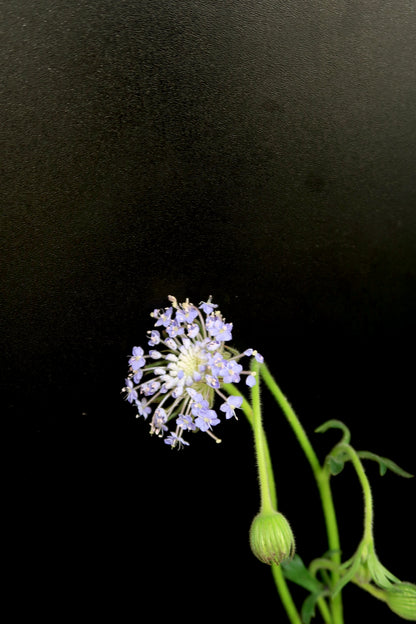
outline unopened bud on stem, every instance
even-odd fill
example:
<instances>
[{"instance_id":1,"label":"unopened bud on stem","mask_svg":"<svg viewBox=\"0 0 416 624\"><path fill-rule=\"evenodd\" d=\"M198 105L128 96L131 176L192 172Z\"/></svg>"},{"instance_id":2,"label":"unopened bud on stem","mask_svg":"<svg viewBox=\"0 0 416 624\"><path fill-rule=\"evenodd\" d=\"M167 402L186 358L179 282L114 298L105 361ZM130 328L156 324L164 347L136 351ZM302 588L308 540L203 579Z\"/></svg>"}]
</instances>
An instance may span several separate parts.
<instances>
[{"instance_id":1,"label":"unopened bud on stem","mask_svg":"<svg viewBox=\"0 0 416 624\"><path fill-rule=\"evenodd\" d=\"M392 586L390 589L385 590L386 601L391 610L402 618L409 621L416 621L416 585L406 582L402 582Z\"/></svg>"},{"instance_id":2,"label":"unopened bud on stem","mask_svg":"<svg viewBox=\"0 0 416 624\"><path fill-rule=\"evenodd\" d=\"M295 542L292 530L284 515L276 511L269 512L260 512L253 520L250 530L250 544L253 554L261 561L270 565L274 563L278 565L286 559L293 557L295 550Z\"/></svg>"}]
</instances>

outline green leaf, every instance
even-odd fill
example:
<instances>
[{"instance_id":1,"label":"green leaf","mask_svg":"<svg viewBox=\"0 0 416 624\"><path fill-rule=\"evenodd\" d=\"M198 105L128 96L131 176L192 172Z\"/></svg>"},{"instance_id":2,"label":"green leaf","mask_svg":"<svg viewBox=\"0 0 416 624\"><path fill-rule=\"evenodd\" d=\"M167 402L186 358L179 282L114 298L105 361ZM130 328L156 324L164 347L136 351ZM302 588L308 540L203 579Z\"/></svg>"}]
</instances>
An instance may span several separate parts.
<instances>
[{"instance_id":1,"label":"green leaf","mask_svg":"<svg viewBox=\"0 0 416 624\"><path fill-rule=\"evenodd\" d=\"M343 445L342 441L341 443L337 444L327 456L325 461L331 475L335 476L341 473L344 467L345 462L349 460L349 457L342 445Z\"/></svg>"},{"instance_id":2,"label":"green leaf","mask_svg":"<svg viewBox=\"0 0 416 624\"><path fill-rule=\"evenodd\" d=\"M303 603L301 610L301 616L303 624L310 624L311 619L315 616L315 608L317 600L325 593L322 591L318 593L313 593L308 596Z\"/></svg>"},{"instance_id":3,"label":"green leaf","mask_svg":"<svg viewBox=\"0 0 416 624\"><path fill-rule=\"evenodd\" d=\"M318 427L314 432L322 433L327 431L328 429L335 428L341 429L343 432L342 443L349 444L351 437L350 432L346 425L341 421L334 419L332 419L327 421Z\"/></svg>"},{"instance_id":4,"label":"green leaf","mask_svg":"<svg viewBox=\"0 0 416 624\"><path fill-rule=\"evenodd\" d=\"M330 455L329 455L327 459L328 460L328 464L331 475L335 476L340 473L341 473L344 467L345 461L337 457Z\"/></svg>"},{"instance_id":5,"label":"green leaf","mask_svg":"<svg viewBox=\"0 0 416 624\"><path fill-rule=\"evenodd\" d=\"M281 564L284 576L289 580L297 584L313 593L320 593L324 588L323 584L313 577L309 571L305 566L299 555L295 555L292 560L285 562Z\"/></svg>"},{"instance_id":6,"label":"green leaf","mask_svg":"<svg viewBox=\"0 0 416 624\"><path fill-rule=\"evenodd\" d=\"M365 451L357 451L358 456L364 459L370 459L375 461L379 463L380 475L382 476L386 473L388 469L402 477L407 478L411 478L414 476L401 468L393 461L375 454L371 452Z\"/></svg>"}]
</instances>

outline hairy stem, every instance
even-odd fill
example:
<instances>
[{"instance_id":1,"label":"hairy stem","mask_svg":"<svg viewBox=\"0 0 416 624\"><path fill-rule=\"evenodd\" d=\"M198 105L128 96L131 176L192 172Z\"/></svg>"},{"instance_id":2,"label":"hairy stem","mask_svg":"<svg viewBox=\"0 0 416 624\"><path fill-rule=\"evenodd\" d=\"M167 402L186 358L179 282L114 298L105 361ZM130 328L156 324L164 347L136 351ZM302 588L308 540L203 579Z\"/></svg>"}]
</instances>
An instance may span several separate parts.
<instances>
[{"instance_id":1,"label":"hairy stem","mask_svg":"<svg viewBox=\"0 0 416 624\"><path fill-rule=\"evenodd\" d=\"M262 423L259 376L257 382L251 391L253 416L253 429L259 478L261 503L261 512L268 512L274 510L273 500L271 492L271 484L270 482L267 458L269 454L267 442ZM252 367L253 372L258 373L259 365L255 360Z\"/></svg>"},{"instance_id":2,"label":"hairy stem","mask_svg":"<svg viewBox=\"0 0 416 624\"><path fill-rule=\"evenodd\" d=\"M347 453L353 465L359 479L362 488L364 499L364 531L363 538L366 543L371 543L373 539L373 499L370 484L361 461L356 451L348 444L340 443L339 447Z\"/></svg>"},{"instance_id":3,"label":"hairy stem","mask_svg":"<svg viewBox=\"0 0 416 624\"><path fill-rule=\"evenodd\" d=\"M288 616L292 624L302 624L302 620L298 612L287 585L286 580L284 577L281 567L273 563L272 566L272 572L275 583L279 593L280 598Z\"/></svg>"},{"instance_id":4,"label":"hairy stem","mask_svg":"<svg viewBox=\"0 0 416 624\"><path fill-rule=\"evenodd\" d=\"M269 486L269 492L273 507L277 510L277 497L274 476L271 460L269 449L263 427L262 426L261 435L263 439L262 448L263 446L264 459L267 469L267 479ZM231 384L224 384L224 388L228 394L241 397L243 401L241 408L253 430L254 428L254 419L253 410L251 405L237 387L230 383Z\"/></svg>"},{"instance_id":5,"label":"hairy stem","mask_svg":"<svg viewBox=\"0 0 416 624\"><path fill-rule=\"evenodd\" d=\"M337 520L330 485L330 477L327 471L321 465L305 431L293 409L279 387L265 364L261 364L260 373L270 391L281 408L297 439L312 469L319 490L326 526L329 549L331 553L331 559L337 565L331 574L333 587L339 581L339 575L337 568L341 562L340 544ZM343 624L343 613L341 591L331 600L331 605L333 624Z\"/></svg>"}]
</instances>

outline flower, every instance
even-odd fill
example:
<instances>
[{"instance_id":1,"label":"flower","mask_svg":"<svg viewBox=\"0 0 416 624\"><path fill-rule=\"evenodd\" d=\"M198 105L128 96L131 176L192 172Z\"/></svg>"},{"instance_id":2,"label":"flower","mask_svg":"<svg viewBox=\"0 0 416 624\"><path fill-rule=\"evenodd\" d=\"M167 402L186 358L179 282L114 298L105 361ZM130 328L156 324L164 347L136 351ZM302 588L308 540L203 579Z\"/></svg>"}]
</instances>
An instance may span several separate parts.
<instances>
[{"instance_id":1,"label":"flower","mask_svg":"<svg viewBox=\"0 0 416 624\"><path fill-rule=\"evenodd\" d=\"M242 401L242 397L234 396L230 396L225 403L220 406L220 410L226 413L226 420L232 417L236 417L234 409L241 407Z\"/></svg>"},{"instance_id":2,"label":"flower","mask_svg":"<svg viewBox=\"0 0 416 624\"><path fill-rule=\"evenodd\" d=\"M129 378L125 379L126 386L124 389L127 394L126 396L127 400L131 403L137 401L138 395L137 396L137 391L134 389L132 380Z\"/></svg>"},{"instance_id":3,"label":"flower","mask_svg":"<svg viewBox=\"0 0 416 624\"><path fill-rule=\"evenodd\" d=\"M135 371L141 368L145 363L145 359L143 358L144 352L142 348L140 347L133 347L132 354L132 355L129 360L129 363L133 371Z\"/></svg>"},{"instance_id":4,"label":"flower","mask_svg":"<svg viewBox=\"0 0 416 624\"><path fill-rule=\"evenodd\" d=\"M210 430L212 426L220 423L220 421L216 414L215 410L205 409L206 410L201 410L199 416L196 417L195 421L195 425L202 431L206 431Z\"/></svg>"},{"instance_id":5,"label":"flower","mask_svg":"<svg viewBox=\"0 0 416 624\"><path fill-rule=\"evenodd\" d=\"M260 362L264 360L256 350L248 349L241 353L228 344L232 339L233 324L226 321L211 299L196 306L187 300L179 305L175 297L169 296L170 306L162 309L156 309L151 313L155 328L148 332L148 353L140 346L134 347L128 361L129 371L123 391L128 402L137 407L137 417L143 416L146 420L151 413L150 433L164 438L164 443L179 448L190 445L183 437L184 431L205 432L219 443L219 439L211 430L221 422L214 405L215 399L221 399L219 410L225 414L226 420L236 416L235 411L241 407L243 400L241 396L229 396L224 386L230 383L238 383L243 375L248 386L254 386L257 381L250 370L244 370L239 359L252 356ZM175 424L173 430L168 429L171 424Z\"/></svg>"}]
</instances>

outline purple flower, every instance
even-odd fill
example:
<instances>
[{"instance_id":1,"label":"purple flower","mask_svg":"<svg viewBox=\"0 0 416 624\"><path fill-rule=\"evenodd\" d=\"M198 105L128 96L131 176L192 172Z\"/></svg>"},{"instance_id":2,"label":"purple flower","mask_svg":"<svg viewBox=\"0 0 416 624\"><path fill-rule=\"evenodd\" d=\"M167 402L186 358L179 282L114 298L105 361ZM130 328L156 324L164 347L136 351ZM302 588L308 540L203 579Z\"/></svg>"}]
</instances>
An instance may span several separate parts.
<instances>
[{"instance_id":1,"label":"purple flower","mask_svg":"<svg viewBox=\"0 0 416 624\"><path fill-rule=\"evenodd\" d=\"M224 383L238 383L240 380L240 374L243 368L243 367L234 360L229 360L231 361L226 362L225 370L223 371L222 375Z\"/></svg>"},{"instance_id":2,"label":"purple flower","mask_svg":"<svg viewBox=\"0 0 416 624\"><path fill-rule=\"evenodd\" d=\"M135 371L145 365L145 360L143 356L144 352L142 348L140 347L133 347L132 354L132 355L129 360L129 363L133 371Z\"/></svg>"},{"instance_id":3,"label":"purple flower","mask_svg":"<svg viewBox=\"0 0 416 624\"><path fill-rule=\"evenodd\" d=\"M176 421L176 424L182 428L184 430L195 430L196 426L191 416L190 415L186 415L180 414Z\"/></svg>"},{"instance_id":4,"label":"purple flower","mask_svg":"<svg viewBox=\"0 0 416 624\"><path fill-rule=\"evenodd\" d=\"M165 424L167 420L167 416L166 412L162 407L158 407L155 411L152 419L151 426L151 434L156 433L159 437L163 437L164 432L168 430L167 426Z\"/></svg>"},{"instance_id":5,"label":"purple flower","mask_svg":"<svg viewBox=\"0 0 416 624\"><path fill-rule=\"evenodd\" d=\"M224 371L226 370L227 362L224 358L222 354L216 351L210 360L210 365L213 375L218 377L223 375Z\"/></svg>"},{"instance_id":6,"label":"purple flower","mask_svg":"<svg viewBox=\"0 0 416 624\"><path fill-rule=\"evenodd\" d=\"M176 321L172 321L166 328L166 330L168 334L171 338L174 338L184 333L184 327L183 327Z\"/></svg>"},{"instance_id":7,"label":"purple flower","mask_svg":"<svg viewBox=\"0 0 416 624\"><path fill-rule=\"evenodd\" d=\"M192 415L198 416L200 412L205 410L210 406L207 400L203 398L202 394L198 393L192 388L188 388L187 391L191 398L192 399L191 403Z\"/></svg>"},{"instance_id":8,"label":"purple flower","mask_svg":"<svg viewBox=\"0 0 416 624\"><path fill-rule=\"evenodd\" d=\"M147 332L149 349L147 353L140 347L134 347L129 360L129 372L123 389L126 400L137 407L138 415L145 419L150 415L150 431L160 437L170 446L180 448L189 444L182 436L184 432L199 431L207 433L218 442L220 441L210 430L221 421L214 408L214 402L220 398L220 409L228 419L235 415L235 409L241 407L243 397L229 396L225 384L238 383L244 374L246 378L246 384L250 386L256 382L253 374L248 370L243 370L240 358L253 356L260 362L264 360L257 351L250 349L240 353L226 343L232 340L233 324L225 321L217 305L213 303L211 296L197 307L187 300L179 304L175 297L169 295L170 307L154 310L151 314L155 326Z\"/></svg>"},{"instance_id":9,"label":"purple flower","mask_svg":"<svg viewBox=\"0 0 416 624\"><path fill-rule=\"evenodd\" d=\"M209 430L213 426L221 422L220 421L217 416L216 412L213 410L208 409L204 410L201 410L198 417L195 420L195 424L200 430L205 432Z\"/></svg>"},{"instance_id":10,"label":"purple flower","mask_svg":"<svg viewBox=\"0 0 416 624\"><path fill-rule=\"evenodd\" d=\"M259 363L263 363L264 361L264 359L262 355L255 350L250 348L251 349L247 349L244 353L244 355L248 356L252 356L252 354Z\"/></svg>"},{"instance_id":11,"label":"purple flower","mask_svg":"<svg viewBox=\"0 0 416 624\"><path fill-rule=\"evenodd\" d=\"M211 337L215 337L217 341L228 341L232 339L231 331L233 326L232 323L226 323L216 315L212 315L207 318L206 326Z\"/></svg>"},{"instance_id":12,"label":"purple flower","mask_svg":"<svg viewBox=\"0 0 416 624\"><path fill-rule=\"evenodd\" d=\"M209 352L217 352L221 347L221 342L217 340L212 340L207 343L206 347Z\"/></svg>"},{"instance_id":13,"label":"purple flower","mask_svg":"<svg viewBox=\"0 0 416 624\"><path fill-rule=\"evenodd\" d=\"M152 330L151 332L147 332L150 334L150 339L148 342L149 346L155 346L159 344L161 339L160 336L160 332L157 330Z\"/></svg>"},{"instance_id":14,"label":"purple flower","mask_svg":"<svg viewBox=\"0 0 416 624\"><path fill-rule=\"evenodd\" d=\"M128 378L125 381L126 385L124 389L127 394L126 398L128 402L132 403L138 398L137 391L134 389L132 380Z\"/></svg>"},{"instance_id":15,"label":"purple flower","mask_svg":"<svg viewBox=\"0 0 416 624\"><path fill-rule=\"evenodd\" d=\"M146 420L149 413L151 413L151 409L152 408L148 407L146 399L142 398L141 401L137 400L136 399L136 404L138 411L137 417L142 415Z\"/></svg>"},{"instance_id":16,"label":"purple flower","mask_svg":"<svg viewBox=\"0 0 416 624\"><path fill-rule=\"evenodd\" d=\"M172 315L173 309L171 308L165 308L165 310L163 311L157 311L152 314L156 317L156 313L158 319L155 324L156 328L158 326L162 326L166 327L170 324L170 320Z\"/></svg>"},{"instance_id":17,"label":"purple flower","mask_svg":"<svg viewBox=\"0 0 416 624\"><path fill-rule=\"evenodd\" d=\"M196 323L190 323L192 324L187 324L186 328L187 332L187 336L190 338L195 338L198 334L200 330L199 325Z\"/></svg>"},{"instance_id":18,"label":"purple flower","mask_svg":"<svg viewBox=\"0 0 416 624\"><path fill-rule=\"evenodd\" d=\"M184 445L189 446L189 443L186 441L180 436L173 432L170 435L165 438L164 442L174 448L177 444L179 449L180 447Z\"/></svg>"},{"instance_id":19,"label":"purple flower","mask_svg":"<svg viewBox=\"0 0 416 624\"><path fill-rule=\"evenodd\" d=\"M209 297L208 302L201 302L199 306L199 308L203 310L206 315L208 315L212 313L214 309L218 307L218 305L217 304L213 304L211 300L211 297Z\"/></svg>"},{"instance_id":20,"label":"purple flower","mask_svg":"<svg viewBox=\"0 0 416 624\"><path fill-rule=\"evenodd\" d=\"M157 392L157 391L160 387L160 382L156 381L152 381L149 383L143 384L140 391L146 396L151 396Z\"/></svg>"},{"instance_id":21,"label":"purple flower","mask_svg":"<svg viewBox=\"0 0 416 624\"><path fill-rule=\"evenodd\" d=\"M228 341L232 340L232 335L231 330L232 332L233 324L231 323L223 323L222 326L215 335L216 339L222 341Z\"/></svg>"},{"instance_id":22,"label":"purple flower","mask_svg":"<svg viewBox=\"0 0 416 624\"><path fill-rule=\"evenodd\" d=\"M229 396L226 402L221 405L220 408L221 411L225 412L226 419L230 419L232 416L236 417L234 409L240 408L243 400L242 397L236 396Z\"/></svg>"},{"instance_id":23,"label":"purple flower","mask_svg":"<svg viewBox=\"0 0 416 624\"><path fill-rule=\"evenodd\" d=\"M215 376L211 375L205 375L205 377L207 384L211 387L215 389L217 389L220 387L220 383L218 379Z\"/></svg>"},{"instance_id":24,"label":"purple flower","mask_svg":"<svg viewBox=\"0 0 416 624\"><path fill-rule=\"evenodd\" d=\"M192 324L198 315L198 311L193 305L189 305L182 309L178 309L176 316L176 321L179 323Z\"/></svg>"}]
</instances>

